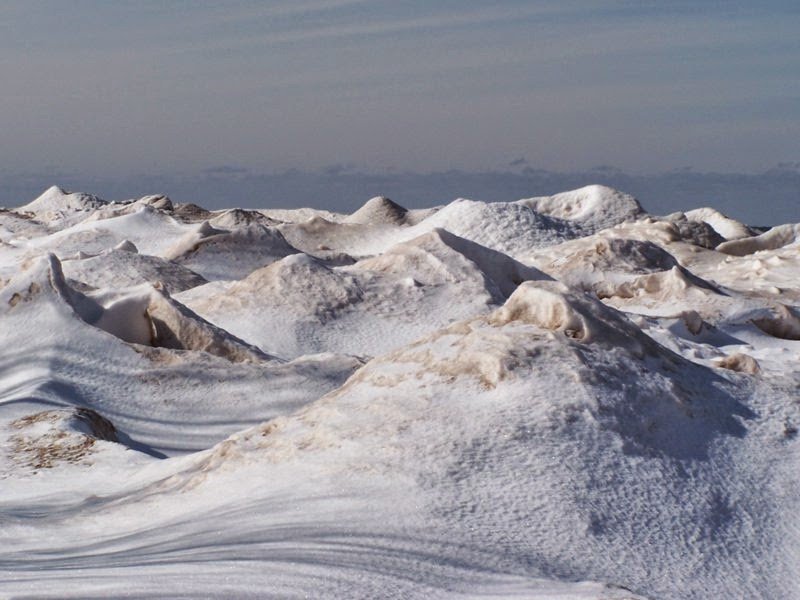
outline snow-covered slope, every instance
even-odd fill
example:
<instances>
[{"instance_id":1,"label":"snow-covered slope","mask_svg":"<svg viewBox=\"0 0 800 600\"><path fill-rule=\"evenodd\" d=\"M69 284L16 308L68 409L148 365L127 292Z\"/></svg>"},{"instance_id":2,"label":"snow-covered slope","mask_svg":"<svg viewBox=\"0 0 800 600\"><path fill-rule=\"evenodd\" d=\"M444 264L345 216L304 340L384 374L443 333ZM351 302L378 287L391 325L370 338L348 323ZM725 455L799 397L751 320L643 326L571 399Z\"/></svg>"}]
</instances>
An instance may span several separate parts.
<instances>
[{"instance_id":1,"label":"snow-covered slope","mask_svg":"<svg viewBox=\"0 0 800 600\"><path fill-rule=\"evenodd\" d=\"M501 204L462 199L431 210L408 210L384 197L373 198L351 216L310 209L210 212L156 195L115 204L53 188L27 206L0 215L0 596L39 598L133 597L642 598L800 598L800 403L800 261L794 224L760 235L708 208L659 218L646 215L633 197L597 185L570 192Z\"/></svg>"},{"instance_id":2,"label":"snow-covered slope","mask_svg":"<svg viewBox=\"0 0 800 600\"><path fill-rule=\"evenodd\" d=\"M644 211L634 197L604 186L593 185L566 192L547 197L539 197L522 200L518 202L540 213L559 219L572 221L588 234L642 216Z\"/></svg>"},{"instance_id":3,"label":"snow-covered slope","mask_svg":"<svg viewBox=\"0 0 800 600\"><path fill-rule=\"evenodd\" d=\"M324 351L333 351L362 356L373 356L402 346L429 331L457 320L485 312L505 299L522 281L548 277L535 269L525 266L507 256L458 237L442 229L436 229L411 240L395 245L379 256L363 260L351 266L329 267L319 260L304 254L295 254L255 271L240 281L229 285L210 284L176 295L180 300L202 316L267 351L286 357Z\"/></svg>"},{"instance_id":4,"label":"snow-covered slope","mask_svg":"<svg viewBox=\"0 0 800 600\"><path fill-rule=\"evenodd\" d=\"M258 223L236 226L230 231L217 229L211 226L209 222L204 223L182 237L164 253L165 258L195 271L210 280L224 280L239 279L246 276L254 270L299 251L289 244L278 230Z\"/></svg>"},{"instance_id":5,"label":"snow-covered slope","mask_svg":"<svg viewBox=\"0 0 800 600\"><path fill-rule=\"evenodd\" d=\"M51 186L38 197L29 203L15 210L19 213L31 215L51 226L57 226L66 222L80 220L89 216L96 210L103 208L108 204L103 200L90 194L68 192L57 186Z\"/></svg>"}]
</instances>

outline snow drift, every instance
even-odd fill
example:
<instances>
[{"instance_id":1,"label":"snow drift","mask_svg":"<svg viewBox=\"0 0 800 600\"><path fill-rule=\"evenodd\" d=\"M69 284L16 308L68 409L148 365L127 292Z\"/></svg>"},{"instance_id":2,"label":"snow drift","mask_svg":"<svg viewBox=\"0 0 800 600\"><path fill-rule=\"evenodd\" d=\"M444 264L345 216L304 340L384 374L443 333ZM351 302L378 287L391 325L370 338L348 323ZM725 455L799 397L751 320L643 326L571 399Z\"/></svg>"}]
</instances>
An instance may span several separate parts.
<instances>
[{"instance_id":1,"label":"snow drift","mask_svg":"<svg viewBox=\"0 0 800 600\"><path fill-rule=\"evenodd\" d=\"M459 199L432 209L409 209L378 195L349 216L318 209L209 210L156 195L113 203L53 187L28 205L0 213L0 596L15 597L221 597L791 598L800 596L800 478L798 474L800 295L796 224L779 226L763 234L707 208L661 217L645 214L635 198L600 185L506 203Z\"/></svg>"}]
</instances>

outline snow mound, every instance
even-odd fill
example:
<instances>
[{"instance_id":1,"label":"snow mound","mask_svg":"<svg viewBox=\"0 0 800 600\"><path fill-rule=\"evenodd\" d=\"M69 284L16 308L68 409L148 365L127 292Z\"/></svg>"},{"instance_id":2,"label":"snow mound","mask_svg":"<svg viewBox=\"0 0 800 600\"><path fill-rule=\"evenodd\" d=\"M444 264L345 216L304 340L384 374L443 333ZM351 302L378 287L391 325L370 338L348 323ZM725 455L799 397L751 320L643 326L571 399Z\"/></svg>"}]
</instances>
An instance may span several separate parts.
<instances>
[{"instance_id":1,"label":"snow mound","mask_svg":"<svg viewBox=\"0 0 800 600\"><path fill-rule=\"evenodd\" d=\"M734 240L753 236L756 233L744 224L728 217L724 215L715 209L706 207L692 210L685 213L685 217L691 221L704 222L711 226L717 233L727 240Z\"/></svg>"},{"instance_id":2,"label":"snow mound","mask_svg":"<svg viewBox=\"0 0 800 600\"><path fill-rule=\"evenodd\" d=\"M651 340L613 309L553 282L527 282L490 318L461 321L367 364L337 390L299 412L236 435L205 454L198 469L175 478L179 489L210 486L225 470L259 457L259 469L295 469L314 464L338 490L362 474L386 478L386 495L370 492L372 511L391 513L393 523L418 516L419 538L437 539L437 563L480 549L485 567L511 560L528 574L557 573L559 578L611 580L653 597L704 596L703 591L724 588L731 578L755 575L751 554L765 539L756 531L738 538L736 558L710 533L719 529L719 513L707 504L724 490L737 489L746 507L729 501L723 511L742 517L758 503L759 491L750 486L762 473L742 458L735 467L718 455L745 438L747 420L754 416L741 402L747 392L711 369L690 363ZM717 568L686 572L687 563L711 557ZM678 523L692 524L705 535L673 536ZM680 493L652 496L658 489L680 489ZM659 577L652 577L652 561L659 561ZM678 540L689 538L690 555Z\"/></svg>"},{"instance_id":3,"label":"snow mound","mask_svg":"<svg viewBox=\"0 0 800 600\"><path fill-rule=\"evenodd\" d=\"M176 203L173 207L172 215L181 222L188 223L199 223L213 218L214 214L210 211L194 203Z\"/></svg>"},{"instance_id":4,"label":"snow mound","mask_svg":"<svg viewBox=\"0 0 800 600\"><path fill-rule=\"evenodd\" d=\"M321 218L329 222L341 222L348 216L342 214L320 209L309 208L284 209L259 209L260 213L272 219L286 223L302 223L315 218Z\"/></svg>"},{"instance_id":5,"label":"snow mound","mask_svg":"<svg viewBox=\"0 0 800 600\"><path fill-rule=\"evenodd\" d=\"M94 211L90 216L85 219L86 223L105 220L135 214L143 210L147 210L167 214L171 214L174 208L171 199L163 195L149 195L138 199L134 199L118 202L116 201L108 203L103 209Z\"/></svg>"},{"instance_id":6,"label":"snow mound","mask_svg":"<svg viewBox=\"0 0 800 600\"><path fill-rule=\"evenodd\" d=\"M134 204L150 206L155 209L170 212L175 208L172 201L168 196L161 194L155 194L153 195L149 195L142 197L134 202Z\"/></svg>"},{"instance_id":7,"label":"snow mound","mask_svg":"<svg viewBox=\"0 0 800 600\"><path fill-rule=\"evenodd\" d=\"M194 271L209 280L223 280L240 279L257 269L292 254L296 254L298 250L288 243L279 230L259 224L248 225L229 231L214 228L208 222L204 222L194 231L185 236L166 252L165 257Z\"/></svg>"},{"instance_id":8,"label":"snow mound","mask_svg":"<svg viewBox=\"0 0 800 600\"><path fill-rule=\"evenodd\" d=\"M374 236L375 227L357 223L340 223L329 220L323 216L315 215L306 220L295 223L285 223L278 226L279 231L283 234L291 245L308 254L315 254L321 252L343 253L361 256L365 254L373 254L370 247L370 241ZM385 227L380 226L381 233L385 233ZM366 252L361 249L365 245L369 248Z\"/></svg>"},{"instance_id":9,"label":"snow mound","mask_svg":"<svg viewBox=\"0 0 800 600\"><path fill-rule=\"evenodd\" d=\"M560 333L567 337L585 343L600 343L604 345L622 345L637 355L641 355L646 347L653 346L640 330L619 313L603 305L585 294L572 292L566 285L556 281L536 281L522 283L501 308L489 315L488 322L495 326L502 326L514 322L519 322L537 326L542 329Z\"/></svg>"},{"instance_id":10,"label":"snow mound","mask_svg":"<svg viewBox=\"0 0 800 600\"><path fill-rule=\"evenodd\" d=\"M467 412L460 416L469 420L471 410L481 411L493 405L474 405L462 395L473 396L477 391L465 392L476 379L486 389L498 389L498 397L515 398L514 402L527 402L531 394L548 398L546 389L526 387L549 379L548 370L555 361L567 369L571 377L550 373L564 388L581 387L600 400L604 391L625 380L625 373L639 371L644 363L663 384L671 371L682 367L687 378L697 382L707 378L706 389L721 384L707 368L692 364L649 338L621 313L584 294L575 293L556 281L523 282L503 307L484 317L455 323L405 347L371 361L353 375L344 386L295 415L265 424L230 441L236 447L257 434L256 446L274 449L273 460L282 460L293 455L283 443L317 451L339 448L340 439L382 438L399 423L423 421L416 432L421 435L449 435L438 420L454 417L461 405ZM684 388L662 389L658 387L626 388L630 392L649 397L646 409L620 390L601 401L621 418L639 420L635 435L644 434L647 428L645 414L635 415L638 410L652 411L652 416L687 423L693 418L683 406L703 396L701 391ZM646 435L636 443L656 444L662 452L686 452L670 445L670 435L662 431L648 440ZM577 373L571 369L586 360L603 364L603 374L622 368L611 381L579 368ZM370 410L356 416L362 410L359 390L382 389ZM725 409L707 398L702 404L724 419ZM421 458L412 448L403 448L412 470ZM561 402L572 396L570 391L560 390L551 400ZM403 446L383 447L392 459L400 458L394 452ZM426 390L412 401L408 394L410 389ZM427 440L416 438L413 443L424 452ZM447 444L436 445L437 451L447 451ZM741 427L728 420L728 426L740 431ZM487 423L471 422L479 430ZM633 431L617 430L626 436ZM524 388L512 392L518 384ZM702 441L702 435L691 444ZM502 414L506 408L496 407Z\"/></svg>"},{"instance_id":11,"label":"snow mound","mask_svg":"<svg viewBox=\"0 0 800 600\"><path fill-rule=\"evenodd\" d=\"M410 277L422 285L439 285L447 283L464 282L480 278L480 284L487 289L494 300L507 298L522 281L550 278L539 270L524 265L506 255L455 235L442 228L435 228L430 232L392 247L379 256L358 262L356 268Z\"/></svg>"},{"instance_id":12,"label":"snow mound","mask_svg":"<svg viewBox=\"0 0 800 600\"><path fill-rule=\"evenodd\" d=\"M221 229L230 230L244 227L255 224L267 226L275 225L278 221L266 216L258 211L252 210L246 210L238 208L233 208L219 213L209 219L209 223L213 226Z\"/></svg>"},{"instance_id":13,"label":"snow mound","mask_svg":"<svg viewBox=\"0 0 800 600\"><path fill-rule=\"evenodd\" d=\"M546 197L538 197L521 200L516 203L529 207L537 212L554 218L571 221L579 225L587 233L592 233L639 217L645 214L639 202L632 196L602 185L591 185L582 188Z\"/></svg>"},{"instance_id":14,"label":"snow mound","mask_svg":"<svg viewBox=\"0 0 800 600\"><path fill-rule=\"evenodd\" d=\"M226 295L221 297L220 301L227 302L226 297L235 302L242 297L260 297L268 300L271 307L282 306L294 312L307 315L312 314L323 321L330 318L337 310L361 300L362 292L353 278L347 275L339 273L327 267L320 261L310 256L301 253L291 255L253 272L244 279L233 284Z\"/></svg>"},{"instance_id":15,"label":"snow mound","mask_svg":"<svg viewBox=\"0 0 800 600\"><path fill-rule=\"evenodd\" d=\"M360 208L357 211L345 218L343 222L348 223L368 224L377 225L400 225L404 223L408 210L388 198L382 196L378 196L370 199Z\"/></svg>"},{"instance_id":16,"label":"snow mound","mask_svg":"<svg viewBox=\"0 0 800 600\"><path fill-rule=\"evenodd\" d=\"M676 227L682 241L708 249L714 249L720 244L727 240L722 236L707 222L688 219L684 213L675 213L665 218Z\"/></svg>"},{"instance_id":17,"label":"snow mound","mask_svg":"<svg viewBox=\"0 0 800 600\"><path fill-rule=\"evenodd\" d=\"M145 283L156 285L171 294L192 288L208 282L198 274L183 266L159 257L137 254L133 243L124 242L113 249L96 256L78 260L63 260L62 265L65 276L71 280L75 280L95 288L118 288L129 287Z\"/></svg>"},{"instance_id":18,"label":"snow mound","mask_svg":"<svg viewBox=\"0 0 800 600\"><path fill-rule=\"evenodd\" d=\"M349 266L332 268L314 257L302 254L291 256L256 271L243 280L226 284L214 283L181 293L178 298L207 319L271 353L286 357L326 350L361 356L374 356L391 351L453 321L486 313L504 301L521 280L548 278L535 269L523 265L506 256L457 237L444 230L435 230L410 241L395 245L384 254Z\"/></svg>"},{"instance_id":19,"label":"snow mound","mask_svg":"<svg viewBox=\"0 0 800 600\"><path fill-rule=\"evenodd\" d=\"M43 252L52 252L62 257L82 252L86 254L98 254L113 247L126 240L134 244L142 254L160 255L174 243L175 238L185 234L188 228L164 212L147 205L141 205L134 211L99 219L90 218L93 213L88 218L81 213L81 220L50 235L44 236L28 241L25 245L28 249Z\"/></svg>"},{"instance_id":20,"label":"snow mound","mask_svg":"<svg viewBox=\"0 0 800 600\"><path fill-rule=\"evenodd\" d=\"M574 226L568 222L541 214L522 204L508 203L488 203L464 199L457 199L414 226L408 229L404 235L408 239L437 228L445 229L458 236L494 250L516 257L535 248L557 244L567 238L575 235Z\"/></svg>"},{"instance_id":21,"label":"snow mound","mask_svg":"<svg viewBox=\"0 0 800 600\"><path fill-rule=\"evenodd\" d=\"M743 256L766 250L774 250L800 242L800 224L784 224L772 228L764 233L756 236L739 239L734 239L723 243L718 246L717 250L726 254L737 256Z\"/></svg>"},{"instance_id":22,"label":"snow mound","mask_svg":"<svg viewBox=\"0 0 800 600\"><path fill-rule=\"evenodd\" d=\"M339 386L362 362L355 358L328 353L302 357L289 362L276 360L238 342L235 337L202 321L179 305L166 306L149 285L133 289L99 290L90 294L75 294L58 280L56 289L49 259L43 258L33 261L0 290L0 334L3 365L16 364L16 369L0 372L0 431L8 420L57 406L83 406L97 411L140 444L170 455L203 450L236 431L297 409ZM136 468L128 459L118 457L132 476ZM115 461L110 481L122 466ZM148 345L125 342L120 335ZM110 476L101 469L99 479ZM109 334L100 324L118 334ZM16 354L24 346L24 355Z\"/></svg>"},{"instance_id":23,"label":"snow mound","mask_svg":"<svg viewBox=\"0 0 800 600\"><path fill-rule=\"evenodd\" d=\"M598 286L596 291L601 298L636 299L641 300L645 297L650 303L689 302L699 302L713 296L724 295L722 291L712 284L694 275L681 266L677 265L668 270L639 276L631 280L618 285Z\"/></svg>"},{"instance_id":24,"label":"snow mound","mask_svg":"<svg viewBox=\"0 0 800 600\"><path fill-rule=\"evenodd\" d=\"M59 261L53 254L47 258L50 283L55 291L70 305L82 320L128 343L179 350L203 351L236 362L246 361L255 362L274 359L270 356L236 338L227 332L207 322L157 288L146 284L131 288L109 291L103 290L87 295L72 288L67 284Z\"/></svg>"},{"instance_id":25,"label":"snow mound","mask_svg":"<svg viewBox=\"0 0 800 600\"><path fill-rule=\"evenodd\" d=\"M613 283L619 283L629 280L631 276L653 273L671 269L678 264L675 258L668 252L652 242L625 238L612 238L602 237L572 242L554 248L552 254L556 257L543 265L546 271L565 283L586 290L595 290Z\"/></svg>"},{"instance_id":26,"label":"snow mound","mask_svg":"<svg viewBox=\"0 0 800 600\"><path fill-rule=\"evenodd\" d=\"M95 196L89 194L68 192L57 186L51 186L36 199L14 210L18 212L34 214L39 219L49 222L58 220L76 213L88 213L106 206L107 202Z\"/></svg>"}]
</instances>

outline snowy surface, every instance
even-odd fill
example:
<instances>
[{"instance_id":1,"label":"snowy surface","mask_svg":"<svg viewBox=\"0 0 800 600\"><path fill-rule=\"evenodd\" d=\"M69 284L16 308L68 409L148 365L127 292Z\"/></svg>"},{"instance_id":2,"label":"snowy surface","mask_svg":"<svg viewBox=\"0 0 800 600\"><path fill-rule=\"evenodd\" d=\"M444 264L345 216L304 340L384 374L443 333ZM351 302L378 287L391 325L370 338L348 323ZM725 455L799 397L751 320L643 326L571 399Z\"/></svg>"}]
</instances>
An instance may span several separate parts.
<instances>
[{"instance_id":1,"label":"snowy surface","mask_svg":"<svg viewBox=\"0 0 800 600\"><path fill-rule=\"evenodd\" d=\"M315 209L210 211L155 196L115 203L53 187L25 206L0 211L0 594L16 598L200 597L351 598L800 598L800 251L800 224L786 224L761 233L708 207L661 217L646 214L633 197L600 185L502 204L461 199L427 210L408 210L384 197L373 198L350 216Z\"/></svg>"}]
</instances>

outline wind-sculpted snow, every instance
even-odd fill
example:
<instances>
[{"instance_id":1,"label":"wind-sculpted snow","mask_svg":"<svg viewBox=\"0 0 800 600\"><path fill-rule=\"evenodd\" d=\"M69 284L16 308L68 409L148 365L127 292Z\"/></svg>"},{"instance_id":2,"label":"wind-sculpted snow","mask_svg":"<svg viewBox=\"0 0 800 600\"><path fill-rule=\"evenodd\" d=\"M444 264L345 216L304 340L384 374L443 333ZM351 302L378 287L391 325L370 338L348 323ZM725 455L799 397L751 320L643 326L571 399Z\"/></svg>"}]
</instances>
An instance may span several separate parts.
<instances>
[{"instance_id":1,"label":"wind-sculpted snow","mask_svg":"<svg viewBox=\"0 0 800 600\"><path fill-rule=\"evenodd\" d=\"M746 225L726 216L712 208L705 207L689 211L683 215L690 221L707 223L723 238L729 241L746 238L753 236L756 233Z\"/></svg>"},{"instance_id":2,"label":"wind-sculpted snow","mask_svg":"<svg viewBox=\"0 0 800 600\"><path fill-rule=\"evenodd\" d=\"M293 248L276 229L256 223L237 227L230 231L213 228L208 222L203 222L198 228L179 239L175 245L165 251L165 257L192 270L209 279L216 280L225 280L240 279L256 269L286 256L297 253L297 249Z\"/></svg>"},{"instance_id":3,"label":"wind-sculpted snow","mask_svg":"<svg viewBox=\"0 0 800 600\"><path fill-rule=\"evenodd\" d=\"M716 248L721 252L737 256L743 256L766 250L776 250L787 246L800 247L800 224L785 224L773 228L766 232L757 236L740 239L730 240L721 244Z\"/></svg>"},{"instance_id":4,"label":"wind-sculpted snow","mask_svg":"<svg viewBox=\"0 0 800 600\"><path fill-rule=\"evenodd\" d=\"M57 227L66 223L79 221L91 215L95 210L104 208L108 204L103 200L93 195L82 193L70 193L57 186L52 186L36 199L25 205L18 208L18 213L30 215L52 227Z\"/></svg>"},{"instance_id":5,"label":"wind-sculpted snow","mask_svg":"<svg viewBox=\"0 0 800 600\"><path fill-rule=\"evenodd\" d=\"M305 254L292 255L254 272L242 280L227 286L214 284L193 289L178 295L179 299L199 314L266 351L283 356L292 356L328 350L351 354L374 356L410 342L424 333L458 319L486 312L506 299L521 281L548 277L536 269L523 265L507 256L456 236L444 230L438 229L396 245L382 254L348 266L328 267L321 261Z\"/></svg>"},{"instance_id":6,"label":"wind-sculpted snow","mask_svg":"<svg viewBox=\"0 0 800 600\"><path fill-rule=\"evenodd\" d=\"M528 207L539 213L575 223L587 234L595 232L637 218L645 213L635 197L604 186L592 185L573 191L565 192L548 197L537 197L519 201L519 203Z\"/></svg>"},{"instance_id":7,"label":"wind-sculpted snow","mask_svg":"<svg viewBox=\"0 0 800 600\"><path fill-rule=\"evenodd\" d=\"M0 214L0 596L45 598L132 597L641 598L800 598L800 467L797 448L800 423L800 268L794 224L760 233L709 208L659 217L645 214L634 197L599 185L502 204L461 199L432 209L410 209L379 195L349 216L317 209L209 210L156 195L117 203L52 187L30 204Z\"/></svg>"},{"instance_id":8,"label":"wind-sculpted snow","mask_svg":"<svg viewBox=\"0 0 800 600\"><path fill-rule=\"evenodd\" d=\"M64 260L61 266L66 276L78 285L82 284L96 289L129 287L145 283L157 283L169 293L180 292L207 283L205 279L198 274L183 266L159 257L140 254L132 243L124 242L120 245L95 256L77 257Z\"/></svg>"}]
</instances>

